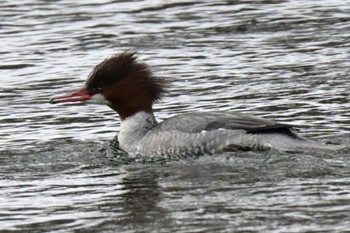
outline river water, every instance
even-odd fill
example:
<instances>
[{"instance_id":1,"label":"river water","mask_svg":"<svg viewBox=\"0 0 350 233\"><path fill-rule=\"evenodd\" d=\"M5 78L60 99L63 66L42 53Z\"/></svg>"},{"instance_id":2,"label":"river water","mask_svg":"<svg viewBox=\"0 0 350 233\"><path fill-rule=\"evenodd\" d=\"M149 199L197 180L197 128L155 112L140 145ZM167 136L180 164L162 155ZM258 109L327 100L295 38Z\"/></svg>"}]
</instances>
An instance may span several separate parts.
<instances>
[{"instance_id":1,"label":"river water","mask_svg":"<svg viewBox=\"0 0 350 233\"><path fill-rule=\"evenodd\" d=\"M350 226L350 83L350 2L341 0L201 1L156 1L94 1L90 0L60 1L11 0L0 2L0 77L0 232L349 232ZM172 81L168 95L154 107L159 120L188 111L240 111L298 126L302 134L315 139L345 145L344 149L336 152L314 151L284 154L270 153L240 152L180 160L160 161L124 160L110 152L109 143L118 132L119 120L115 113L103 105L81 104L51 105L47 102L52 96L75 90L81 86L94 65L111 55L126 50L137 51L140 59L148 63L156 75L163 76Z\"/></svg>"}]
</instances>

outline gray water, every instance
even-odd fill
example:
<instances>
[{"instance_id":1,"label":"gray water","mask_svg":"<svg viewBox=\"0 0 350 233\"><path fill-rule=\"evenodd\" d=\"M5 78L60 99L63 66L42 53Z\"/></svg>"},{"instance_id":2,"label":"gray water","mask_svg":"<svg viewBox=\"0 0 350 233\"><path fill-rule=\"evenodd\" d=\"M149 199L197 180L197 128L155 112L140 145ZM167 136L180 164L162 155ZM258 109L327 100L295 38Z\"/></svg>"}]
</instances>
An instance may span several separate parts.
<instances>
[{"instance_id":1,"label":"gray water","mask_svg":"<svg viewBox=\"0 0 350 233\"><path fill-rule=\"evenodd\" d=\"M13 0L0 2L0 198L0 232L350 232L350 102L350 2L341 0L207 1L56 1ZM298 126L302 134L314 139L346 145L344 149L336 152L322 151L308 151L289 154L242 152L168 161L130 160L113 155L108 145L119 129L119 120L116 114L103 105L79 104L51 105L47 102L52 96L72 91L80 87L94 65L113 54L129 49L137 51L140 59L150 64L154 73L172 80L168 95L154 107L159 120L176 114L191 111L240 111Z\"/></svg>"}]
</instances>

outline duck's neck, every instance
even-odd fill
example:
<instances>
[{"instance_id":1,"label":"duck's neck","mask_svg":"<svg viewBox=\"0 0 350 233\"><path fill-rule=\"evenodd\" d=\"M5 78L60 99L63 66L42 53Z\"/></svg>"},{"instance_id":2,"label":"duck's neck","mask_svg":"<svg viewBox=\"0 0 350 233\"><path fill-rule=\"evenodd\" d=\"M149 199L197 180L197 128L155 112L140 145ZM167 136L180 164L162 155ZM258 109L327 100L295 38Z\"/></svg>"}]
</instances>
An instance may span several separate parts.
<instances>
[{"instance_id":1,"label":"duck's neck","mask_svg":"<svg viewBox=\"0 0 350 233\"><path fill-rule=\"evenodd\" d=\"M147 83L144 79L135 77L129 77L131 78L126 78L120 81L103 91L103 95L108 102L109 100L109 106L118 113L122 121L137 114L139 112L146 112L152 114L152 107L155 99L152 95L154 87L151 88L146 85Z\"/></svg>"},{"instance_id":2,"label":"duck's neck","mask_svg":"<svg viewBox=\"0 0 350 233\"><path fill-rule=\"evenodd\" d=\"M126 118L121 121L120 131L118 137L118 139L122 148L127 151L136 146L134 145L143 137L153 128L158 124L154 116L153 112L148 112L140 111Z\"/></svg>"}]
</instances>

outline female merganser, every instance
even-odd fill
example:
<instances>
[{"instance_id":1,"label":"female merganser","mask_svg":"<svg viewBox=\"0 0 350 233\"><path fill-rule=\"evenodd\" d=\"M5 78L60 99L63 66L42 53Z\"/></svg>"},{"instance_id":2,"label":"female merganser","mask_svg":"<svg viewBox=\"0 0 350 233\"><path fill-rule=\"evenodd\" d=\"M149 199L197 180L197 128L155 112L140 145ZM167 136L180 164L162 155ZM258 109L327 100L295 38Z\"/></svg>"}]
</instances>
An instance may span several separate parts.
<instances>
[{"instance_id":1,"label":"female merganser","mask_svg":"<svg viewBox=\"0 0 350 233\"><path fill-rule=\"evenodd\" d=\"M153 76L147 65L136 60L135 52L125 52L106 59L95 67L90 74L84 86L78 91L71 94L52 98L49 103L55 103L85 101L99 96L114 110L119 114L121 121L120 131L118 138L120 147L130 155L161 156L183 156L190 155L211 154L235 150L265 150L270 148L291 150L299 148L322 148L327 146L305 138L294 132L292 126L242 113L214 112L201 112L180 114L158 123L154 117L152 105L165 93L166 82L161 78Z\"/></svg>"}]
</instances>

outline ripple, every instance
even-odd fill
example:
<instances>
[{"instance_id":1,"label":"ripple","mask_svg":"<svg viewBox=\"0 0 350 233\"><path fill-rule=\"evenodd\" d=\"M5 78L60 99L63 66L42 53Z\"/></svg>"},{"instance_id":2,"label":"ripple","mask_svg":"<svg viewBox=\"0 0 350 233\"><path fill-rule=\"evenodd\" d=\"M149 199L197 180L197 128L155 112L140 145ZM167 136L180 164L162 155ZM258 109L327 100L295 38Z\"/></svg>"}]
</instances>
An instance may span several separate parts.
<instances>
[{"instance_id":1,"label":"ripple","mask_svg":"<svg viewBox=\"0 0 350 233\"><path fill-rule=\"evenodd\" d=\"M109 155L107 142L115 136L119 129L119 120L115 113L105 106L84 104L50 105L47 101L53 96L78 89L94 66L106 57L127 49L138 51L140 59L150 64L154 73L172 81L168 95L155 107L158 118L163 119L179 113L202 110L207 111L221 110L246 112L298 126L304 135L349 146L349 68L350 36L348 32L349 6L345 1L283 1L114 1L17 1L0 1L2 19L0 40L1 44L0 131L0 175L1 231L72 231L169 232L218 232L230 231L241 232L330 231L346 231L349 224L349 147L336 153L309 152L282 155L246 153L177 161L131 161Z\"/></svg>"}]
</instances>

